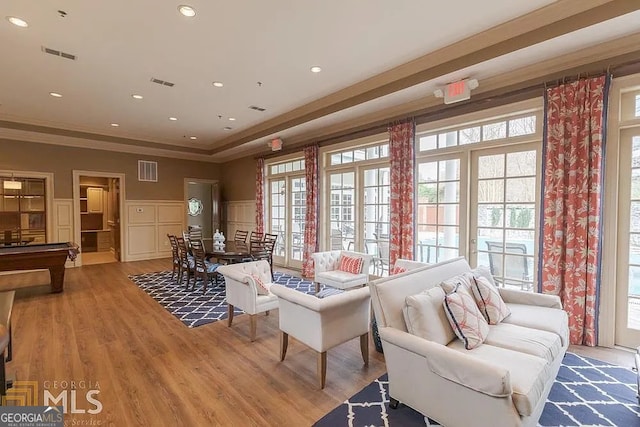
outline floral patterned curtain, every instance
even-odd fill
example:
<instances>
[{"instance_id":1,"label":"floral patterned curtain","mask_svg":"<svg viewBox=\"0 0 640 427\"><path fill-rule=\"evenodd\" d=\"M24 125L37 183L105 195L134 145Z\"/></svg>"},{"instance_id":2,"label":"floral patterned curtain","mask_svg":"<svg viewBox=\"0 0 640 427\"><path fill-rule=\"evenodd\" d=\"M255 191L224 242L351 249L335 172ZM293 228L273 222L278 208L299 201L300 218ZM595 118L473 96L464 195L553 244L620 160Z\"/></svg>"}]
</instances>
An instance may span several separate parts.
<instances>
[{"instance_id":1,"label":"floral patterned curtain","mask_svg":"<svg viewBox=\"0 0 640 427\"><path fill-rule=\"evenodd\" d=\"M306 190L306 207L304 236L303 263L302 276L311 278L314 274L314 265L311 255L318 251L318 244L317 240L318 230L318 199L319 195L318 186L319 181L318 174L318 149L317 144L304 148L305 164Z\"/></svg>"},{"instance_id":2,"label":"floral patterned curtain","mask_svg":"<svg viewBox=\"0 0 640 427\"><path fill-rule=\"evenodd\" d=\"M258 158L256 165L256 214L255 218L256 226L256 232L260 233L264 233L264 158Z\"/></svg>"},{"instance_id":3,"label":"floral patterned curtain","mask_svg":"<svg viewBox=\"0 0 640 427\"><path fill-rule=\"evenodd\" d=\"M584 79L547 89L545 101L546 107L546 119L543 161L543 193L540 271L540 285L544 293L559 295L569 316L570 343L593 346L597 345L597 319L600 273L601 242L602 187L605 133L604 129L609 80L607 75L595 78Z\"/></svg>"},{"instance_id":4,"label":"floral patterned curtain","mask_svg":"<svg viewBox=\"0 0 640 427\"><path fill-rule=\"evenodd\" d=\"M410 122L397 123L389 126L390 156L390 167L391 171L390 182L391 189L390 202L390 220L389 265L394 265L397 258L413 259L414 241L413 223L414 205L414 153L415 125L412 119Z\"/></svg>"}]
</instances>

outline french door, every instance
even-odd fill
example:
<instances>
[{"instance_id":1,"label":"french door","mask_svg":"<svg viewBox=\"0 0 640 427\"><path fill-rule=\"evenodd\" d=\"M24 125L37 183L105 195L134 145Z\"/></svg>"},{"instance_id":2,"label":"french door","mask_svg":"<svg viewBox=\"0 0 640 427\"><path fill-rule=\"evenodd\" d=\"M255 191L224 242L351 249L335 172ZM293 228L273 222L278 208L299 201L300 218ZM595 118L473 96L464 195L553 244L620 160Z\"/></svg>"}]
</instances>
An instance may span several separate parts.
<instances>
[{"instance_id":1,"label":"french door","mask_svg":"<svg viewBox=\"0 0 640 427\"><path fill-rule=\"evenodd\" d=\"M270 179L269 184L270 219L268 232L278 235L274 250L273 259L276 264L291 268L302 268L306 206L306 181L303 175L278 179Z\"/></svg>"},{"instance_id":2,"label":"french door","mask_svg":"<svg viewBox=\"0 0 640 427\"><path fill-rule=\"evenodd\" d=\"M616 317L616 344L627 347L637 347L640 342L640 127L621 131L620 146L619 190L619 206L618 213L619 221L617 258Z\"/></svg>"},{"instance_id":3,"label":"french door","mask_svg":"<svg viewBox=\"0 0 640 427\"><path fill-rule=\"evenodd\" d=\"M537 245L539 208L536 197L539 193L540 171L540 143L507 146L473 151L471 157L471 175L470 256L471 266L484 265L489 266L499 286L532 291L536 276Z\"/></svg>"}]
</instances>

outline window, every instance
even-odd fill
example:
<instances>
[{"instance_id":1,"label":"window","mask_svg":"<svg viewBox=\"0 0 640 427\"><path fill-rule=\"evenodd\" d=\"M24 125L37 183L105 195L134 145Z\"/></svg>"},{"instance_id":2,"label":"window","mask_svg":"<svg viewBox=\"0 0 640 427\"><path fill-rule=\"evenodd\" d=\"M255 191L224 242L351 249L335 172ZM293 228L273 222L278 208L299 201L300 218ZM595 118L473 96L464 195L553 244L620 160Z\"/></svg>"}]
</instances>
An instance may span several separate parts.
<instances>
[{"instance_id":1,"label":"window","mask_svg":"<svg viewBox=\"0 0 640 427\"><path fill-rule=\"evenodd\" d=\"M388 157L389 153L388 143L372 146L365 148L360 148L345 150L340 152L329 154L329 164L333 166L338 165L347 164L369 160L373 160Z\"/></svg>"}]
</instances>

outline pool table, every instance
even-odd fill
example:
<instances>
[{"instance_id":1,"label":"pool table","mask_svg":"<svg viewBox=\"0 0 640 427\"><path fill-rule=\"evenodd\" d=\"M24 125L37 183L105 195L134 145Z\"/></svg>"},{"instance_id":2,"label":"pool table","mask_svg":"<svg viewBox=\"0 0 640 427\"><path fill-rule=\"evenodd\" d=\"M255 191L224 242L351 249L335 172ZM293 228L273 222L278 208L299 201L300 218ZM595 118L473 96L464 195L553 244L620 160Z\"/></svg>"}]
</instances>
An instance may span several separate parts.
<instances>
[{"instance_id":1,"label":"pool table","mask_svg":"<svg viewBox=\"0 0 640 427\"><path fill-rule=\"evenodd\" d=\"M65 264L67 257L74 261L79 251L78 245L70 242L62 243L36 244L28 245L0 247L0 271L48 269L50 273L51 285L51 291L55 293L63 291Z\"/></svg>"}]
</instances>

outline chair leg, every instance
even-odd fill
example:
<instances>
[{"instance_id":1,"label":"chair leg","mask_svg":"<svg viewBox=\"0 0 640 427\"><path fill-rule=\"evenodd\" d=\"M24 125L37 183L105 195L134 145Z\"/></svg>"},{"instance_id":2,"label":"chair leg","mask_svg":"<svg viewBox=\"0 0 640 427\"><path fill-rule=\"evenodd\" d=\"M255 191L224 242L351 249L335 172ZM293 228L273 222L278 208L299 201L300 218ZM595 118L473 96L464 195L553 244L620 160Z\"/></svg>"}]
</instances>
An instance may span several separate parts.
<instances>
[{"instance_id":1,"label":"chair leg","mask_svg":"<svg viewBox=\"0 0 640 427\"><path fill-rule=\"evenodd\" d=\"M369 360L369 334L368 332L360 336L360 345L362 356L365 366L368 366Z\"/></svg>"},{"instance_id":2,"label":"chair leg","mask_svg":"<svg viewBox=\"0 0 640 427\"><path fill-rule=\"evenodd\" d=\"M268 310L266 311L265 312L265 316L269 316L270 311Z\"/></svg>"},{"instance_id":3,"label":"chair leg","mask_svg":"<svg viewBox=\"0 0 640 427\"><path fill-rule=\"evenodd\" d=\"M327 355L327 351L323 352L319 352L317 360L317 373L320 389L324 389L326 380L326 371Z\"/></svg>"},{"instance_id":4,"label":"chair leg","mask_svg":"<svg viewBox=\"0 0 640 427\"><path fill-rule=\"evenodd\" d=\"M255 341L256 337L257 321L257 315L253 314L251 315L250 316L250 340L251 342Z\"/></svg>"},{"instance_id":5,"label":"chair leg","mask_svg":"<svg viewBox=\"0 0 640 427\"><path fill-rule=\"evenodd\" d=\"M288 347L288 334L282 331L280 331L280 361L284 361Z\"/></svg>"},{"instance_id":6,"label":"chair leg","mask_svg":"<svg viewBox=\"0 0 640 427\"><path fill-rule=\"evenodd\" d=\"M228 304L227 315L228 313L228 326L229 328L232 324L234 313L234 307L232 304Z\"/></svg>"}]
</instances>

